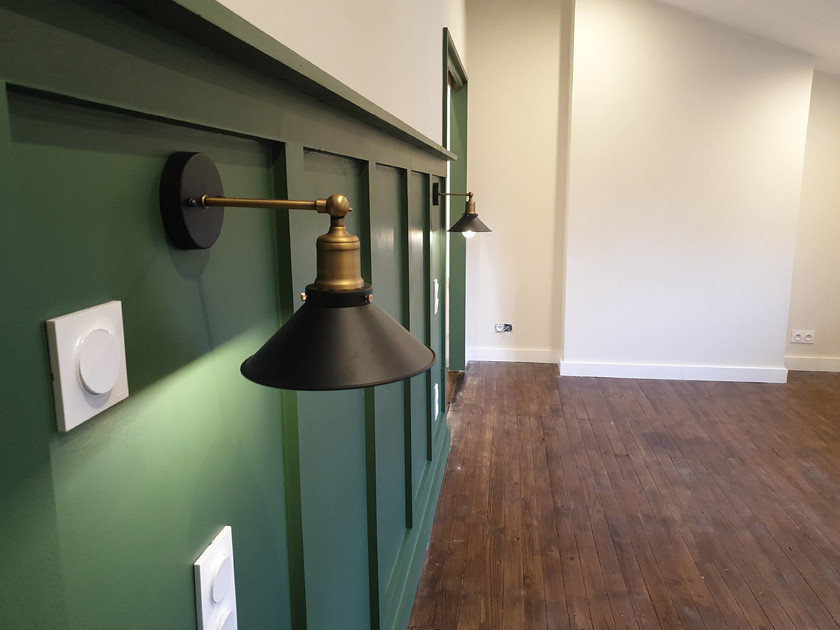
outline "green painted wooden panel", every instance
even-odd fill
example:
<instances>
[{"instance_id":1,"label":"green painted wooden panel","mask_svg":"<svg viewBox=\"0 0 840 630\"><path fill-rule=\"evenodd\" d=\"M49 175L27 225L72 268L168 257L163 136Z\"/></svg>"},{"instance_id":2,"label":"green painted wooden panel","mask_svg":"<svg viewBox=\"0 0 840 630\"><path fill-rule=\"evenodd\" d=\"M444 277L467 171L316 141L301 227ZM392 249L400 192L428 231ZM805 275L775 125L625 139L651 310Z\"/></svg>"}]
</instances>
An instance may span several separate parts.
<instances>
[{"instance_id":1,"label":"green painted wooden panel","mask_svg":"<svg viewBox=\"0 0 840 630\"><path fill-rule=\"evenodd\" d=\"M299 392L298 399L302 511L308 628L367 628L370 624L368 569L364 394L362 389L333 392ZM309 150L304 156L300 181L289 181L289 194L295 198L312 199L339 193L346 195L353 206L360 197L361 166L357 161ZM316 277L315 239L330 228L327 215L294 210L290 214L293 287L299 292ZM349 231L358 235L358 213L354 211L345 219Z\"/></svg>"},{"instance_id":2,"label":"green painted wooden panel","mask_svg":"<svg viewBox=\"0 0 840 630\"><path fill-rule=\"evenodd\" d=\"M408 197L408 225L410 316L410 330L415 337L427 343L428 322L427 318L428 290L428 272L424 267L424 230L429 202L428 176L412 171L409 176ZM427 460L428 384L428 373L424 373L410 379L412 472L413 492L416 494L420 487Z\"/></svg>"},{"instance_id":3,"label":"green painted wooden panel","mask_svg":"<svg viewBox=\"0 0 840 630\"><path fill-rule=\"evenodd\" d=\"M192 627L195 623L192 563L224 524L233 528L241 624L253 627L288 627L288 583L283 495L279 394L238 378L239 365L276 327L274 227L263 215L228 215L218 246L206 252L176 252L167 243L158 215L157 192L160 171L171 150L200 150L214 155L225 183L247 195L264 195L269 187L268 152L266 144L11 93L5 126L10 130L0 151L11 157L14 179L0 223L0 232L15 236L4 240L2 292L15 296L13 309L1 309L10 357L19 358L0 367L5 384L25 376L19 391L4 394L3 452L0 485L5 517L0 520L2 540L15 542L0 547L5 625L24 628ZM112 299L123 302L130 398L66 435L56 434L43 320ZM59 586L53 591L33 587L37 578Z\"/></svg>"},{"instance_id":4,"label":"green painted wooden panel","mask_svg":"<svg viewBox=\"0 0 840 630\"><path fill-rule=\"evenodd\" d=\"M404 422L404 388L401 382L375 388L377 491L377 507L380 592L385 593L396 564L397 555L405 533L405 511L400 509L405 503ZM374 172L371 211L372 278L376 303L398 321L404 318L402 299L403 269L393 261L400 261L405 244L400 237L405 216L405 171L377 164Z\"/></svg>"},{"instance_id":5,"label":"green painted wooden panel","mask_svg":"<svg viewBox=\"0 0 840 630\"><path fill-rule=\"evenodd\" d=\"M363 267L377 294L377 303L408 321L409 299L428 294L428 285L407 292L408 236L399 234L399 253L364 250L381 228L364 213L372 197L370 163L400 166L402 212L406 212L406 170L443 174L443 157L436 149L405 142L358 116L284 78L277 61L236 42L236 24L227 24L218 5L205 0L183 2L212 21L164 0L128 1L144 18L116 4L75 0L0 0L0 80L13 84L10 109L0 82L0 288L7 297L0 318L10 332L2 339L4 420L0 442L0 541L0 605L11 628L193 627L192 562L222 524L233 525L242 627L311 629L378 626L379 588L387 581L380 626L404 628L428 537L448 441L436 432L437 467L417 477L416 527L405 530L405 508L414 498L400 486L411 474L399 460L422 464L426 437L414 432L415 405L427 403L428 391L413 395L410 408L401 384L362 392L299 394L263 389L240 378L238 367L299 304L297 294L315 277L315 237L326 230L327 218L311 213L229 209L220 242L207 252L178 252L167 246L156 208L160 167L171 150L204 150L218 163L228 194L309 199L342 191L358 210L347 222L363 239ZM65 437L55 433L43 319L116 298L124 302L131 398ZM389 294L387 272L398 275Z\"/></svg>"},{"instance_id":6,"label":"green painted wooden panel","mask_svg":"<svg viewBox=\"0 0 840 630\"><path fill-rule=\"evenodd\" d=\"M434 392L434 386L438 385L438 415L434 416L434 407L432 412L434 422L438 422L444 417L446 396L445 387L446 380L444 355L446 290L445 265L446 229L443 213L443 205L429 207L429 271L432 281L430 285L429 302L431 306L430 317L430 336L431 346L438 355L439 359L431 372L432 394L431 405L435 405ZM435 296L434 279L438 280L438 312L434 311ZM435 177L431 179L442 187L444 181L440 178Z\"/></svg>"},{"instance_id":7,"label":"green painted wooden panel","mask_svg":"<svg viewBox=\"0 0 840 630\"><path fill-rule=\"evenodd\" d=\"M450 261L449 306L449 370L464 370L466 366L466 239L459 233L449 233ZM450 140L449 148L459 156L458 160L451 163L450 174L450 191L455 192L468 192L467 171L467 122L468 84L462 88L451 91ZM450 198L450 224L454 224L464 212L463 197Z\"/></svg>"}]
</instances>

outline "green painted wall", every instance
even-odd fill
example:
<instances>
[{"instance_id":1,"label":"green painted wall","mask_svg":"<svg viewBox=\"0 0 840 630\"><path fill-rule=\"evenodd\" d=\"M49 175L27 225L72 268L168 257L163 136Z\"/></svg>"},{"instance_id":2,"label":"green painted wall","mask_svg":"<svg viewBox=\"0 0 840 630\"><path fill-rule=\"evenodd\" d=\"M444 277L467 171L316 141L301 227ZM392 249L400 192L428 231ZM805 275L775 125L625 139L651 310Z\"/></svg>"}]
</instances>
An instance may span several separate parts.
<instances>
[{"instance_id":1,"label":"green painted wall","mask_svg":"<svg viewBox=\"0 0 840 630\"><path fill-rule=\"evenodd\" d=\"M324 217L310 213L228 209L221 238L211 250L184 253L169 246L158 215L157 190L161 168L172 151L202 151L216 161L228 195L314 199L341 191L354 203L348 226L363 240L363 269L373 282L377 302L441 355L442 314L432 315L431 278L443 268L442 227L429 202L430 182L443 174L447 154L370 108L300 63L289 71L292 55L212 2L93 2L0 0L0 290L3 296L2 422L0 426L0 602L2 627L36 629L191 628L195 623L192 563L224 524L233 528L238 608L242 628L405 628L427 542L449 443L447 422L432 417L433 385L441 381L441 365L411 381L365 390L317 393L282 392L255 385L239 376L239 365L298 307L297 294L314 279L314 237L327 230ZM56 433L44 320L115 299L123 302L130 398L66 435Z\"/></svg>"}]
</instances>

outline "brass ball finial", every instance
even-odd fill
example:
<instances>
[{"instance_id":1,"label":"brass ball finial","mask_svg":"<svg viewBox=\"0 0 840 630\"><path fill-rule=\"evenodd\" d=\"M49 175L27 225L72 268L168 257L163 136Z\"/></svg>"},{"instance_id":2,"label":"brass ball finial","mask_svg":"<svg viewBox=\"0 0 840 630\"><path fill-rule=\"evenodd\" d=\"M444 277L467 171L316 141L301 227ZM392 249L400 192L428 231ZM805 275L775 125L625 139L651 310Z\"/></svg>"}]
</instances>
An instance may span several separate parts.
<instances>
[{"instance_id":1,"label":"brass ball finial","mask_svg":"<svg viewBox=\"0 0 840 630\"><path fill-rule=\"evenodd\" d=\"M348 199L343 195L339 194L336 194L329 196L326 203L327 207L327 212L330 216L339 218L344 217L347 213L352 212Z\"/></svg>"}]
</instances>

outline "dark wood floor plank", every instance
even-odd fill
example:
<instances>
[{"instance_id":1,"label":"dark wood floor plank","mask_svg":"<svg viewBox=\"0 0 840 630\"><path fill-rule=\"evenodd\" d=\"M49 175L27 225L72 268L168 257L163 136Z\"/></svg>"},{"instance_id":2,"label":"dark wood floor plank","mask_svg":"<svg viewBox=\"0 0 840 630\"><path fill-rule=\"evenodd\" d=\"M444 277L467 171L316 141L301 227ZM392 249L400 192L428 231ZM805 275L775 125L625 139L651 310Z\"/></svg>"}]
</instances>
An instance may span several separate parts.
<instances>
[{"instance_id":1,"label":"dark wood floor plank","mask_svg":"<svg viewBox=\"0 0 840 630\"><path fill-rule=\"evenodd\" d=\"M521 441L519 456L521 498L520 503L523 546L522 563L522 584L524 591L525 627L537 630L548 630L548 625L546 614L546 590L543 561L541 533L538 523L539 509L537 503L537 486L535 474L534 445L538 443L541 436L539 426L533 416L519 416L518 421L521 433L526 438Z\"/></svg>"},{"instance_id":2,"label":"dark wood floor plank","mask_svg":"<svg viewBox=\"0 0 840 630\"><path fill-rule=\"evenodd\" d=\"M570 627L577 629L587 629L592 627L580 553L579 553L573 513L580 509L573 501L567 477L575 480L577 473L573 452L567 438L565 417L560 412L544 421L544 429L546 456L549 463L549 478L554 507L563 579L564 593Z\"/></svg>"},{"instance_id":3,"label":"dark wood floor plank","mask_svg":"<svg viewBox=\"0 0 840 630\"><path fill-rule=\"evenodd\" d=\"M568 392L568 408L574 421L565 423L567 439L573 454L566 457L564 463L564 473L569 491L569 498L571 521L574 530L583 573L586 603L592 624L596 628L612 628L616 626L611 609L604 573L600 566L593 530L593 523L603 518L603 508L597 500L597 494L589 483L590 472L585 462L587 458L581 432L581 424L588 421L581 392L575 389ZM564 392L561 383L561 400Z\"/></svg>"},{"instance_id":4,"label":"dark wood floor plank","mask_svg":"<svg viewBox=\"0 0 840 630\"><path fill-rule=\"evenodd\" d=\"M840 386L840 374L792 373L787 385L560 378L555 365L471 363L447 416L452 428L452 446L426 560L409 627L415 630L570 628L840 628Z\"/></svg>"},{"instance_id":5,"label":"dark wood floor plank","mask_svg":"<svg viewBox=\"0 0 840 630\"><path fill-rule=\"evenodd\" d=\"M563 565L560 553L560 545L553 498L546 446L545 426L547 422L551 422L551 413L534 418L539 427L539 439L526 446L530 451L534 469L534 490L536 510L536 525L539 531L541 564L543 572L546 624L551 630L568 630L570 626L564 583Z\"/></svg>"}]
</instances>

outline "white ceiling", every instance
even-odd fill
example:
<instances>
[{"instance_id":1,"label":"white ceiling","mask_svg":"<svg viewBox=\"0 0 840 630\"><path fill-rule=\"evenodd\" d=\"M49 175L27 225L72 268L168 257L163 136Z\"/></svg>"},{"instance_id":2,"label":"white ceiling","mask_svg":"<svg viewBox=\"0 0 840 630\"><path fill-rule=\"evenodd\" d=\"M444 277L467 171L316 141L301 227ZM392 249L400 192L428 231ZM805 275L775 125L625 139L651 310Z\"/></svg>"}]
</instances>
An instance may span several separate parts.
<instances>
[{"instance_id":1,"label":"white ceiling","mask_svg":"<svg viewBox=\"0 0 840 630\"><path fill-rule=\"evenodd\" d=\"M840 0L659 0L664 3L755 35L760 36L808 53L815 56L817 69L840 75Z\"/></svg>"}]
</instances>

